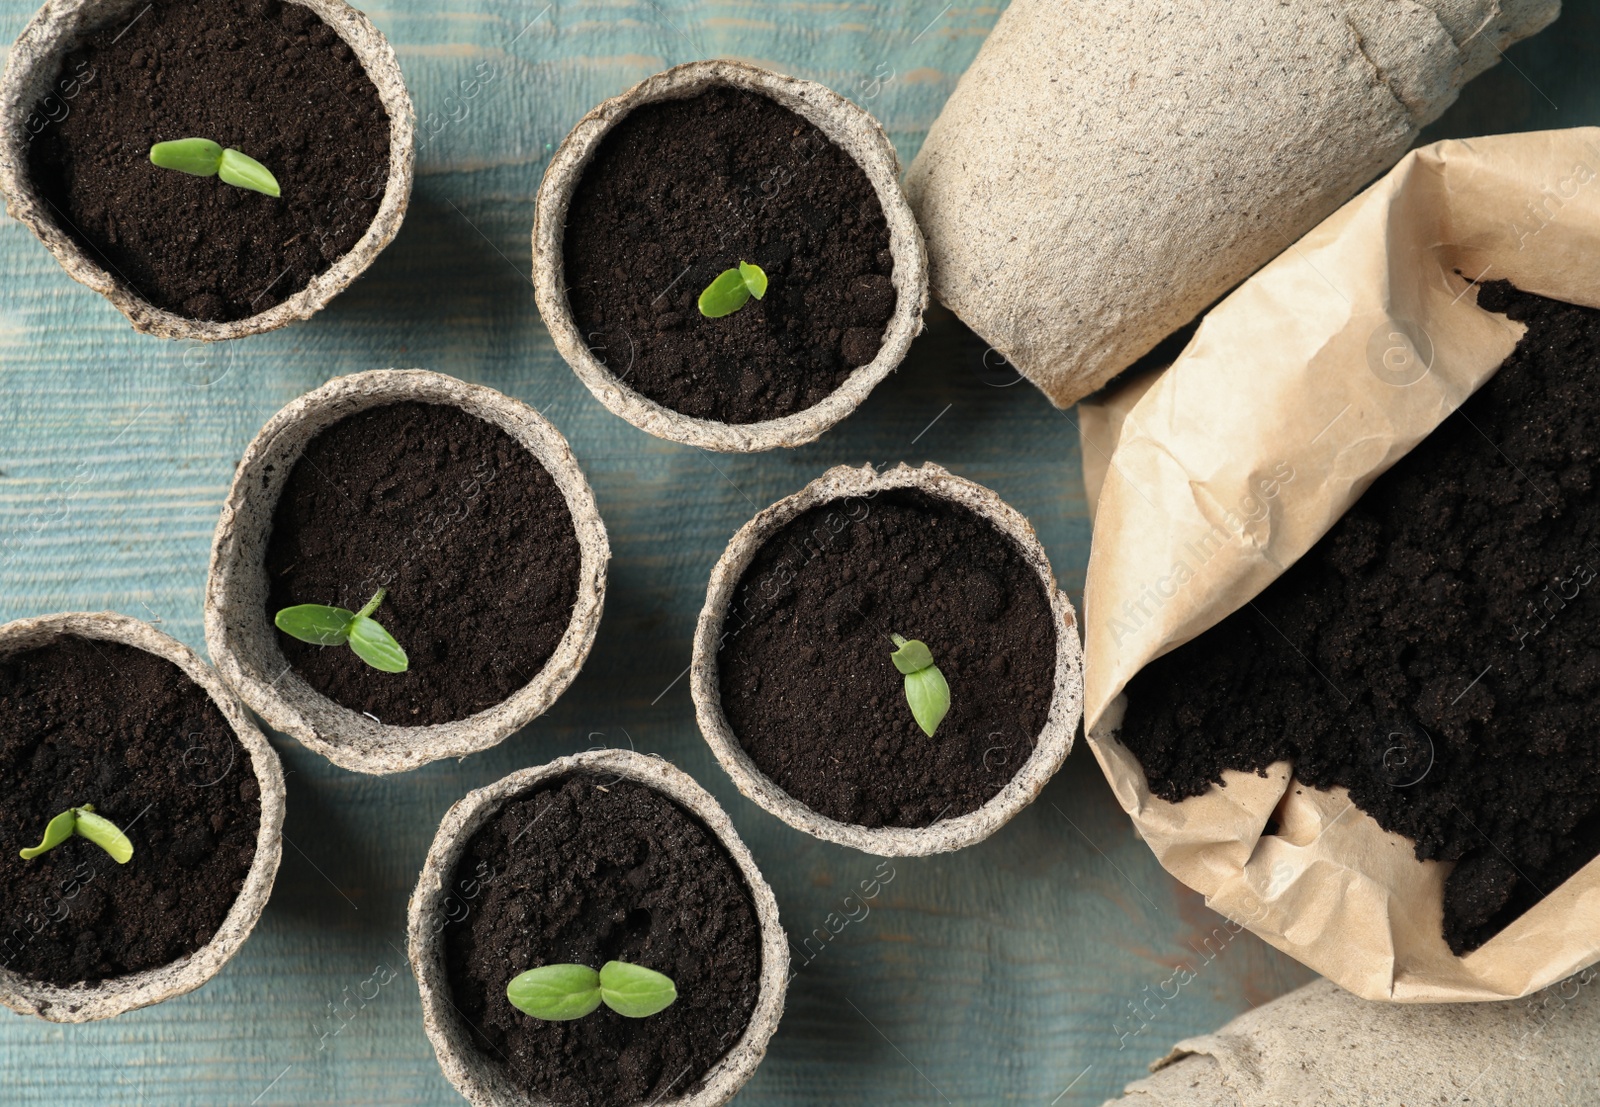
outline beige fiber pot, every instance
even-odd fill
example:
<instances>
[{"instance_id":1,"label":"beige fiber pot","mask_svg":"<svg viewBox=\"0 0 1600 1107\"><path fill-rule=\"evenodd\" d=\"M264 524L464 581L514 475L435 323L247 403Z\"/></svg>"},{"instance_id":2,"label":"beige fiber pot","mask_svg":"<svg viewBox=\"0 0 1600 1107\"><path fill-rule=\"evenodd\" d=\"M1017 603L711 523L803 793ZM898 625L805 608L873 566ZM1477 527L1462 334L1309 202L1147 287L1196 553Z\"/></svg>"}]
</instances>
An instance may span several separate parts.
<instances>
[{"instance_id":1,"label":"beige fiber pot","mask_svg":"<svg viewBox=\"0 0 1600 1107\"><path fill-rule=\"evenodd\" d=\"M32 230L73 278L105 296L141 332L167 338L215 341L263 333L315 314L366 270L399 230L411 193L414 151L414 110L391 45L362 12L339 0L283 0L306 7L327 24L350 49L374 85L390 122L388 179L380 206L369 227L353 248L296 294L267 310L240 320L222 322L197 320L154 306L106 270L99 255L85 249L60 228L49 203L37 192L29 175L27 149L34 128L29 125L38 103L54 89L63 58L88 33L135 17L146 0L51 0L38 11L12 47L0 88L0 182L9 214Z\"/></svg>"},{"instance_id":2,"label":"beige fiber pot","mask_svg":"<svg viewBox=\"0 0 1600 1107\"><path fill-rule=\"evenodd\" d=\"M1069 754L1082 713L1083 693L1082 654L1075 611L1057 585L1043 548L1028 521L989 490L930 463L916 470L903 464L880 474L870 466L833 468L798 492L765 509L736 533L713 570L695 635L690 680L700 731L743 795L793 827L819 838L881 856L910 856L952 851L984 840L1035 799ZM909 488L969 508L1011 539L1026 564L1038 574L1057 624L1055 687L1044 727L1037 736L1032 754L998 793L976 810L923 827L868 827L841 822L818 813L781 789L756 766L728 724L720 699L718 658L723 626L741 577L771 535L808 509L831 502L872 496L883 490Z\"/></svg>"},{"instance_id":3,"label":"beige fiber pot","mask_svg":"<svg viewBox=\"0 0 1600 1107\"><path fill-rule=\"evenodd\" d=\"M266 722L347 770L379 774L408 770L441 758L460 757L493 746L547 710L578 674L594 641L603 607L610 548L593 494L563 435L532 408L495 390L423 370L380 370L336 378L287 405L262 428L241 459L215 532L206 597L206 645L221 675ZM566 631L546 664L528 683L495 706L460 720L427 726L391 726L336 702L314 689L286 663L266 608L269 589L264 562L277 502L296 460L316 434L361 410L408 401L454 406L501 429L526 448L555 481L571 513L580 549L578 594Z\"/></svg>"},{"instance_id":4,"label":"beige fiber pot","mask_svg":"<svg viewBox=\"0 0 1600 1107\"><path fill-rule=\"evenodd\" d=\"M78 1023L108 1018L191 992L213 978L248 939L270 896L280 859L285 808L285 783L280 760L234 694L192 650L144 622L109 612L56 614L23 619L0 626L0 656L38 648L66 636L120 643L168 660L203 689L218 708L247 754L259 790L260 820L254 857L238 896L215 935L197 951L167 965L96 982L61 986L27 978L0 967L0 1003L19 1013L61 1023Z\"/></svg>"},{"instance_id":5,"label":"beige fiber pot","mask_svg":"<svg viewBox=\"0 0 1600 1107\"><path fill-rule=\"evenodd\" d=\"M527 1092L508 1077L504 1067L480 1049L451 998L440 935L462 906L447 885L470 839L509 801L545 782L576 772L611 774L648 786L684 807L704 824L732 858L752 895L761 932L762 962L758 999L742 1036L707 1074L699 1091L657 1102L658 1107L716 1107L732 1098L757 1068L781 1017L788 978L788 941L779 921L775 897L732 824L715 799L686 774L661 758L623 750L603 750L565 757L509 775L464 797L447 812L436 834L408 908L409 960L418 985L426 1030L446 1077L474 1107L546 1107L548 1102Z\"/></svg>"},{"instance_id":6,"label":"beige fiber pot","mask_svg":"<svg viewBox=\"0 0 1600 1107\"><path fill-rule=\"evenodd\" d=\"M900 362L919 330L927 296L927 260L921 234L900 186L898 160L886 135L870 114L822 85L734 61L716 60L688 63L655 75L590 111L569 134L552 159L539 190L533 234L534 281L538 307L559 352L597 399L614 413L650 434L710 450L729 452L753 452L808 443L852 412ZM888 224L896 303L876 359L858 368L831 394L811 407L789 415L750 424L731 424L688 416L656 403L633 390L593 353L572 317L566 290L564 237L570 203L594 154L610 131L635 108L651 102L688 98L720 85L762 94L806 119L857 162L873 185Z\"/></svg>"}]
</instances>

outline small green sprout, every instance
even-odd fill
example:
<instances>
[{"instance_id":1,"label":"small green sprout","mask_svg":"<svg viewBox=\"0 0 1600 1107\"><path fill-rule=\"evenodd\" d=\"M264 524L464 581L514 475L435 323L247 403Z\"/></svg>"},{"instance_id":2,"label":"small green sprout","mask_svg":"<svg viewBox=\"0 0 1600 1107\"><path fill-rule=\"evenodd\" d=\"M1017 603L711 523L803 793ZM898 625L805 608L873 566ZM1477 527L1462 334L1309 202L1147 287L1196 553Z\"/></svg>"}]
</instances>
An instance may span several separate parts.
<instances>
[{"instance_id":1,"label":"small green sprout","mask_svg":"<svg viewBox=\"0 0 1600 1107\"><path fill-rule=\"evenodd\" d=\"M275 198L280 196L280 187L273 174L260 163L235 149L222 147L216 142L201 137L154 143L149 152L150 161L157 166L203 177L216 176L229 185L258 192Z\"/></svg>"},{"instance_id":2,"label":"small green sprout","mask_svg":"<svg viewBox=\"0 0 1600 1107\"><path fill-rule=\"evenodd\" d=\"M346 644L369 666L384 672L399 673L408 671L408 658L404 650L382 625L371 617L386 595L386 590L381 587L360 611L354 612L338 607L310 604L292 606L279 611L273 620L278 629L301 641L323 646Z\"/></svg>"},{"instance_id":3,"label":"small green sprout","mask_svg":"<svg viewBox=\"0 0 1600 1107\"><path fill-rule=\"evenodd\" d=\"M890 657L897 669L903 674L906 698L917 723L927 736L931 737L949 710L950 702L949 686L939 668L935 665L929 648L922 641L906 639L898 634L892 634L891 638L897 648Z\"/></svg>"},{"instance_id":4,"label":"small green sprout","mask_svg":"<svg viewBox=\"0 0 1600 1107\"><path fill-rule=\"evenodd\" d=\"M42 841L38 846L21 849L20 856L25 860L30 860L54 848L75 834L85 838L99 846L119 864L125 864L131 859L133 852L131 841L115 824L94 812L92 803L78 807L70 808L55 816L47 825Z\"/></svg>"},{"instance_id":5,"label":"small green sprout","mask_svg":"<svg viewBox=\"0 0 1600 1107\"><path fill-rule=\"evenodd\" d=\"M677 994L674 982L662 973L634 964L613 960L605 964L599 971L579 964L552 964L529 970L515 977L507 987L507 999L518 1009L535 1018L548 1021L565 1021L581 1018L593 1012L603 1003L618 1014L631 1018L643 1018L659 1013L675 1001Z\"/></svg>"},{"instance_id":6,"label":"small green sprout","mask_svg":"<svg viewBox=\"0 0 1600 1107\"><path fill-rule=\"evenodd\" d=\"M731 268L719 274L701 294L698 303L701 314L708 318L718 318L738 311L751 297L763 299L768 287L768 278L760 267L741 260L737 268Z\"/></svg>"}]
</instances>

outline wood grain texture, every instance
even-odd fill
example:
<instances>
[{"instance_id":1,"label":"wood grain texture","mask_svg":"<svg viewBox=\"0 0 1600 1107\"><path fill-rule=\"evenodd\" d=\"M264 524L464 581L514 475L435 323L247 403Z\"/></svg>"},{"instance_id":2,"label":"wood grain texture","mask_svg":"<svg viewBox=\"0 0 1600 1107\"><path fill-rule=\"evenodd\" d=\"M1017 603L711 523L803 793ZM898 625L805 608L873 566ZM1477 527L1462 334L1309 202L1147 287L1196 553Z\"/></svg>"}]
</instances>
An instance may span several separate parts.
<instances>
[{"instance_id":1,"label":"wood grain texture","mask_svg":"<svg viewBox=\"0 0 1600 1107\"><path fill-rule=\"evenodd\" d=\"M277 738L290 777L287 837L277 889L255 936L214 982L190 996L103 1024L67 1028L0 1016L0 1101L23 1104L446 1104L460 1102L436 1070L404 956L404 906L439 817L463 793L517 768L597 745L629 746L673 759L722 801L774 887L799 967L783 1024L741 1102L753 1104L1099 1104L1180 1036L1205 1030L1308 979L1308 973L1225 923L1165 876L1119 813L1092 760L1079 750L1035 804L988 842L951 856L899 860L868 916L823 939L845 896L874 874L875 859L800 836L739 797L698 736L683 672L708 572L730 535L753 513L837 463L934 461L991 487L1034 522L1063 584L1079 602L1088 543L1074 418L986 359L983 343L937 310L903 366L851 417L808 448L754 457L713 455L647 437L604 411L559 360L536 314L528 275L532 198L549 152L588 107L654 71L696 57L733 56L827 83L879 115L906 163L1000 7L744 0L589 0L542 7L499 0L401 1L368 12L395 44L419 111L417 183L405 228L368 274L313 321L214 349L136 336L101 298L74 284L19 224L0 219L0 620L57 610L108 608L153 621L198 649L209 538L235 462L257 428L284 403L335 375L374 367L427 367L498 388L537 406L569 437L598 497L615 552L605 618L589 666L549 714L493 751L392 778L355 777ZM1426 138L1600 122L1600 0L1574 0L1554 29L1508 52L1521 74L1503 65L1479 80ZM9 42L33 13L30 0L0 0L0 37ZM1198 974L1181 990L1169 982L1181 964Z\"/></svg>"}]
</instances>

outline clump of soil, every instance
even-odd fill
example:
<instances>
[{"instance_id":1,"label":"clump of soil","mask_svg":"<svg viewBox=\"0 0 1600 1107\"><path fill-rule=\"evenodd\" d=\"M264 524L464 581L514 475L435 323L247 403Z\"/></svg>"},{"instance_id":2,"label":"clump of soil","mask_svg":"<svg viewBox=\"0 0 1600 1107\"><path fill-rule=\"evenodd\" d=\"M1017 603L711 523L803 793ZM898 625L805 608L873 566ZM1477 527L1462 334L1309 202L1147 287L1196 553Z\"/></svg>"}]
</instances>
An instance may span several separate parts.
<instances>
[{"instance_id":1,"label":"clump of soil","mask_svg":"<svg viewBox=\"0 0 1600 1107\"><path fill-rule=\"evenodd\" d=\"M378 210L388 178L389 120L370 77L334 30L302 5L275 0L155 0L149 7L92 33L65 57L58 83L35 111L43 125L29 145L29 173L60 226L115 278L160 308L203 321L233 321L261 313L300 291L361 239ZM154 142L206 137L264 163L280 183L281 199L150 164L147 153Z\"/></svg>"},{"instance_id":2,"label":"clump of soil","mask_svg":"<svg viewBox=\"0 0 1600 1107\"><path fill-rule=\"evenodd\" d=\"M745 424L789 415L815 405L876 356L896 301L887 223L875 192L862 168L813 124L764 96L733 88L715 88L690 98L646 104L634 109L602 142L573 197L564 238L565 273L573 318L595 355L633 390L677 412L732 424ZM698 312L698 296L718 274L744 260L761 266L771 281L766 296L723 318L707 319Z\"/></svg>"},{"instance_id":3,"label":"clump of soil","mask_svg":"<svg viewBox=\"0 0 1600 1107\"><path fill-rule=\"evenodd\" d=\"M453 1002L485 1051L536 1096L564 1106L622 1107L679 1097L699 1089L705 1075L741 1037L758 999L761 967L761 931L748 888L732 859L699 820L668 798L631 780L577 773L510 801L467 843L451 885L480 889L465 918L443 929L444 952ZM576 963L598 968L614 958L654 969L673 978L679 998L661 1013L642 1019L625 1018L603 1006L577 1021L538 1021L510 1005L505 987L517 974L544 964Z\"/></svg>"},{"instance_id":4,"label":"clump of soil","mask_svg":"<svg viewBox=\"0 0 1600 1107\"><path fill-rule=\"evenodd\" d=\"M722 707L735 736L762 772L797 800L827 817L862 826L924 826L976 810L1003 788L1030 756L1053 698L1057 629L1043 585L1007 537L971 510L912 490L890 490L867 498L818 505L789 522L762 547L741 579L723 626L719 673ZM925 641L951 689L950 710L931 738L918 727L906 702L903 677L891 662L892 634Z\"/></svg>"},{"instance_id":5,"label":"clump of soil","mask_svg":"<svg viewBox=\"0 0 1600 1107\"><path fill-rule=\"evenodd\" d=\"M288 606L313 603L358 610L382 586L388 593L374 616L409 654L409 671L397 674L372 669L346 646L320 647L275 632L285 658L312 687L335 701L395 726L429 725L461 719L496 705L538 675L565 633L576 601L580 554L572 516L554 479L533 456L504 430L452 406L407 402L372 408L348 417L317 434L296 462L277 504L265 564L270 584L267 617Z\"/></svg>"},{"instance_id":6,"label":"clump of soil","mask_svg":"<svg viewBox=\"0 0 1600 1107\"><path fill-rule=\"evenodd\" d=\"M1316 788L1347 787L1356 805L1386 829L1414 839L1418 858L1458 862L1445 889L1444 935L1458 954L1477 948L1600 852L1600 731L1593 723L1592 701L1600 691L1600 622L1591 585L1600 562L1600 502L1593 476L1600 445L1600 312L1532 296L1499 281L1479 288L1479 305L1527 324L1527 334L1491 379L1374 485L1304 557L1246 607L1193 641L1148 665L1130 684L1122 739L1140 760L1155 794L1175 802L1217 784L1224 769L1256 771L1288 758L1298 779Z\"/></svg>"},{"instance_id":7,"label":"clump of soil","mask_svg":"<svg viewBox=\"0 0 1600 1107\"><path fill-rule=\"evenodd\" d=\"M232 908L253 862L260 819L259 790L246 752L207 693L170 662L130 646L69 636L42 647L0 657L0 793L7 797L0 818L0 886L7 890L0 916L0 964L24 976L62 986L102 980L167 965L209 943ZM65 809L89 805L124 831L134 846L132 859L120 866L102 848L77 835L31 860L21 860L19 850L38 845L49 821Z\"/></svg>"}]
</instances>

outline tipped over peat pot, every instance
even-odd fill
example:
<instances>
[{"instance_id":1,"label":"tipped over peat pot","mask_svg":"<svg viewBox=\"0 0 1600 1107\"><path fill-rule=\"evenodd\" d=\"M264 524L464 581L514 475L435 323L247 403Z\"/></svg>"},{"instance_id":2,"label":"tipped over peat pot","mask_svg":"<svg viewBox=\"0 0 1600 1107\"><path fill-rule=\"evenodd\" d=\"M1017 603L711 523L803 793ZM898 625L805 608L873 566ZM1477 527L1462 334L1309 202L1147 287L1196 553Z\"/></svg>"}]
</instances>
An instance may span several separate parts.
<instances>
[{"instance_id":1,"label":"tipped over peat pot","mask_svg":"<svg viewBox=\"0 0 1600 1107\"><path fill-rule=\"evenodd\" d=\"M249 937L270 895L280 858L286 791L278 757L232 692L190 649L142 622L112 613L67 613L24 619L0 626L0 789L5 795L0 875L6 894L0 923L0 1002L17 1012L65 1024L107 1018L187 993L213 978ZM47 823L67 809L87 806L122 830L132 845L132 856L121 864L97 844L77 835L26 861L19 851L40 844Z\"/></svg>"},{"instance_id":2,"label":"tipped over peat pot","mask_svg":"<svg viewBox=\"0 0 1600 1107\"><path fill-rule=\"evenodd\" d=\"M930 464L917 469L836 468L760 513L734 536L713 571L694 640L691 688L701 732L742 793L788 824L820 838L883 856L928 854L963 848L992 834L1035 798L1069 753L1082 710L1082 660L1076 618L1028 521L989 490ZM925 642L948 684L950 708L932 737L923 732L908 707L904 679L891 660L893 634Z\"/></svg>"},{"instance_id":3,"label":"tipped over peat pot","mask_svg":"<svg viewBox=\"0 0 1600 1107\"><path fill-rule=\"evenodd\" d=\"M337 378L286 406L260 431L240 462L214 538L206 605L206 641L219 672L266 721L342 767L373 774L394 772L491 747L545 711L577 675L593 643L603 606L610 546L590 488L563 435L532 408L491 389L422 370L382 370ZM345 645L311 645L276 629L276 612L307 603L358 611L381 588L385 592L375 617L409 655L406 672L378 671Z\"/></svg>"},{"instance_id":4,"label":"tipped over peat pot","mask_svg":"<svg viewBox=\"0 0 1600 1107\"><path fill-rule=\"evenodd\" d=\"M33 230L72 277L103 294L139 331L169 338L220 340L260 333L315 314L368 267L399 230L412 186L414 112L392 49L365 15L340 0L51 0L35 16L12 48L0 90L0 181L10 214ZM282 191L275 197L151 164L148 154L154 143L197 137L239 150L268 167Z\"/></svg>"},{"instance_id":5,"label":"tipped over peat pot","mask_svg":"<svg viewBox=\"0 0 1600 1107\"><path fill-rule=\"evenodd\" d=\"M539 190L533 236L534 278L539 309L560 353L591 392L614 413L654 435L713 450L745 452L805 444L848 415L901 360L920 327L927 296L927 264L922 238L903 194L894 149L872 116L825 87L734 61L692 62L655 75L594 109L574 128L553 157ZM702 316L697 299L715 277L743 261L762 267L769 281L765 295L718 319Z\"/></svg>"},{"instance_id":6,"label":"tipped over peat pot","mask_svg":"<svg viewBox=\"0 0 1600 1107\"><path fill-rule=\"evenodd\" d=\"M1600 690L1600 620L1593 581L1600 568L1600 492L1594 483L1594 459L1600 448L1600 310L1560 303L1495 281L1478 287L1478 305L1526 325L1526 333L1492 377L1374 483L1316 544L1247 606L1143 668L1127 685L1125 715L1115 736L1140 760L1153 794L1176 803L1221 784L1223 771L1261 772L1288 760L1297 781L1317 789L1347 788L1351 801L1384 829L1412 840L1418 859L1454 863L1443 887L1442 933L1455 955L1467 955L1506 928L1600 854L1600 734L1593 703Z\"/></svg>"},{"instance_id":7,"label":"tipped over peat pot","mask_svg":"<svg viewBox=\"0 0 1600 1107\"><path fill-rule=\"evenodd\" d=\"M447 1079L477 1107L635 1107L714 1107L731 1099L757 1067L781 1016L788 975L788 946L773 894L717 801L686 774L659 758L615 749L567 757L517 772L469 794L450 809L437 832L409 906L409 957L421 997L425 1027ZM547 964L580 964L595 968L615 958L667 974L677 986L677 1000L647 1018L625 1018L604 1007L573 1021L539 1021L509 1004L505 987L518 973Z\"/></svg>"}]
</instances>

